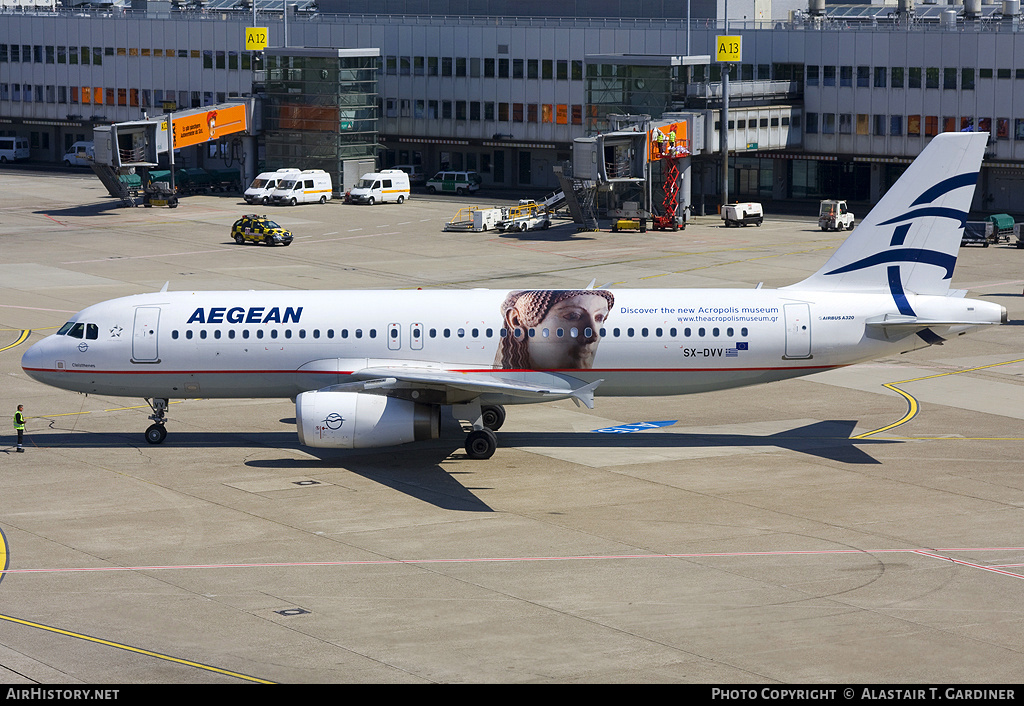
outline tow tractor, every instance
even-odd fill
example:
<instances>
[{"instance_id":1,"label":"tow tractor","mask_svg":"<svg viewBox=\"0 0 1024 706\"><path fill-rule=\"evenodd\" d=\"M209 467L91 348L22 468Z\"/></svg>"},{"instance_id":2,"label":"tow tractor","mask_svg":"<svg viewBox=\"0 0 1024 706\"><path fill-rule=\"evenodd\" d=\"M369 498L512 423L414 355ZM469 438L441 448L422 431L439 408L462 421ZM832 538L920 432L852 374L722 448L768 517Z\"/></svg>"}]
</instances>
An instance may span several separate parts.
<instances>
[{"instance_id":1,"label":"tow tractor","mask_svg":"<svg viewBox=\"0 0 1024 706\"><path fill-rule=\"evenodd\" d=\"M530 199L520 200L519 206L502 208L502 218L496 224L496 230L506 232L524 231L549 228L551 223L551 217L546 208Z\"/></svg>"},{"instance_id":2,"label":"tow tractor","mask_svg":"<svg viewBox=\"0 0 1024 706\"><path fill-rule=\"evenodd\" d=\"M853 230L854 226L854 215L848 209L846 200L836 200L830 199L820 201L819 219L818 224L822 231L833 230Z\"/></svg>"}]
</instances>

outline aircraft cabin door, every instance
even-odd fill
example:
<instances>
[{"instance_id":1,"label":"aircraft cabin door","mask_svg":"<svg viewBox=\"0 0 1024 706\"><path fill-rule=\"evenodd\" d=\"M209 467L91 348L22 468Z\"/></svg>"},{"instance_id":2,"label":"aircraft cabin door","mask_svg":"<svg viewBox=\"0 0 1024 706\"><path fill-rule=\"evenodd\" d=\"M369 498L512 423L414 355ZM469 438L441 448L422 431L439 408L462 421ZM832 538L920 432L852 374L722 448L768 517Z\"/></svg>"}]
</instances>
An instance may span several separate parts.
<instances>
[{"instance_id":1,"label":"aircraft cabin door","mask_svg":"<svg viewBox=\"0 0 1024 706\"><path fill-rule=\"evenodd\" d=\"M419 323L414 323L410 325L410 348L414 350L421 350L423 347L423 326Z\"/></svg>"},{"instance_id":2,"label":"aircraft cabin door","mask_svg":"<svg viewBox=\"0 0 1024 706\"><path fill-rule=\"evenodd\" d=\"M132 344L132 363L152 363L159 362L158 349L158 326L161 311L159 307L137 307L135 313Z\"/></svg>"},{"instance_id":3,"label":"aircraft cabin door","mask_svg":"<svg viewBox=\"0 0 1024 706\"><path fill-rule=\"evenodd\" d=\"M804 359L811 358L811 346L810 311L809 304L804 303L784 304L784 313L786 334L785 359Z\"/></svg>"},{"instance_id":4,"label":"aircraft cabin door","mask_svg":"<svg viewBox=\"0 0 1024 706\"><path fill-rule=\"evenodd\" d=\"M401 350L401 326L397 323L390 323L387 328L388 334L388 350Z\"/></svg>"}]
</instances>

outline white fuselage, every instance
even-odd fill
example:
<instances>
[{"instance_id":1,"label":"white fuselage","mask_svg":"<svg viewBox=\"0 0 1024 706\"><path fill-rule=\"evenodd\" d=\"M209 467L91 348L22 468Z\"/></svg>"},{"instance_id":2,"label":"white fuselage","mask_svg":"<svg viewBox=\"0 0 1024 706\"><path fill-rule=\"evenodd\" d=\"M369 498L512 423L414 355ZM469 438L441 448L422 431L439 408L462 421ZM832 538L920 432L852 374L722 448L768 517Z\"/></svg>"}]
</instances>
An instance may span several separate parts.
<instances>
[{"instance_id":1,"label":"white fuselage","mask_svg":"<svg viewBox=\"0 0 1024 706\"><path fill-rule=\"evenodd\" d=\"M871 320L899 313L891 295L753 289L727 290L612 290L613 301L597 316L582 308L570 322L524 324L519 333L534 350L534 362L517 367L501 364L498 353L502 338L516 335L501 312L508 291L488 290L165 292L124 297L85 308L72 321L86 325L42 340L24 354L22 366L35 379L57 387L92 394L154 398L219 397L293 397L305 391L345 383L354 370L376 366L417 365L471 374L508 370L546 370L588 382L602 380L596 394L632 396L685 394L761 383L805 375L927 345L910 331L900 334L866 325ZM943 338L1001 320L1001 306L948 296L907 296L918 317L965 323L936 330ZM576 348L559 359L558 351ZM552 355L541 356L544 345Z\"/></svg>"}]
</instances>

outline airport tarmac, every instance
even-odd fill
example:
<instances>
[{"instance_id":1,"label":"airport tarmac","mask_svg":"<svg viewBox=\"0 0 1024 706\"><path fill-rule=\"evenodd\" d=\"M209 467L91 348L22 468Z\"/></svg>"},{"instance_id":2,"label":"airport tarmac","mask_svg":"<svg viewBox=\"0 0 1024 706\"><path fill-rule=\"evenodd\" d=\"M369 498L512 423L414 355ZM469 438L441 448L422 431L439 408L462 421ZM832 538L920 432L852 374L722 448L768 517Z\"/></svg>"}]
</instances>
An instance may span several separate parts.
<instances>
[{"instance_id":1,"label":"airport tarmac","mask_svg":"<svg viewBox=\"0 0 1024 706\"><path fill-rule=\"evenodd\" d=\"M7 684L234 683L1019 683L1024 681L1024 252L1013 247L962 248L952 286L1007 307L1012 322L915 353L772 385L686 397L598 399L593 412L564 401L511 408L490 461L467 460L458 429L433 442L372 451L324 452L299 446L289 400L183 400L170 405L167 442L153 447L143 439L149 409L141 399L87 397L37 384L20 370L21 354L88 304L163 287L175 290L583 287L592 280L620 287L771 287L793 283L819 268L846 234L821 232L809 218L767 216L762 227L724 229L715 217L702 217L682 232L577 232L570 221L531 233L443 233L442 226L462 205L499 203L485 193L468 200L418 195L402 206L313 205L264 210L297 236L291 247L237 246L227 237L233 220L255 209L234 196L190 196L176 209L119 208L89 171L66 174L0 171L0 412L25 404L27 452L15 455L11 425L0 429L0 567L0 682Z\"/></svg>"}]
</instances>

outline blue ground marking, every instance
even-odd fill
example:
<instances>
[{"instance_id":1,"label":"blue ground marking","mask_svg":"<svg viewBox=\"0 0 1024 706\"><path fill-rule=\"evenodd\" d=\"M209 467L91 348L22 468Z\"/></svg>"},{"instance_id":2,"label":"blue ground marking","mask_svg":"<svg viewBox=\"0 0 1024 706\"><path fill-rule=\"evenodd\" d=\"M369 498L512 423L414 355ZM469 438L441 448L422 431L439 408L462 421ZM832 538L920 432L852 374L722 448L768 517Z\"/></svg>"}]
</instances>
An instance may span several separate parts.
<instances>
[{"instance_id":1,"label":"blue ground marking","mask_svg":"<svg viewBox=\"0 0 1024 706\"><path fill-rule=\"evenodd\" d=\"M597 433L618 434L631 433L651 429L674 425L678 420L665 420L663 421L637 422L638 423L620 425L616 426L593 430L591 431Z\"/></svg>"}]
</instances>

